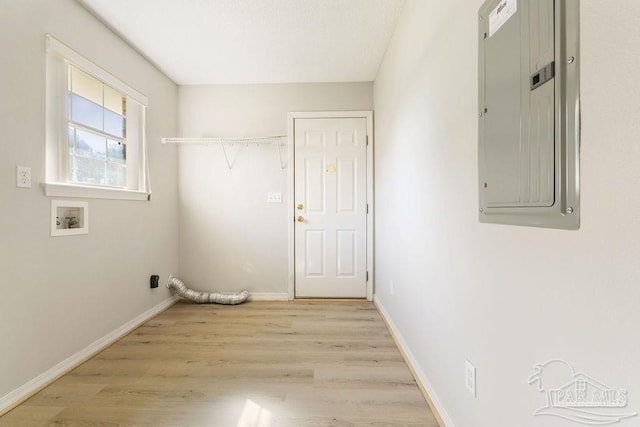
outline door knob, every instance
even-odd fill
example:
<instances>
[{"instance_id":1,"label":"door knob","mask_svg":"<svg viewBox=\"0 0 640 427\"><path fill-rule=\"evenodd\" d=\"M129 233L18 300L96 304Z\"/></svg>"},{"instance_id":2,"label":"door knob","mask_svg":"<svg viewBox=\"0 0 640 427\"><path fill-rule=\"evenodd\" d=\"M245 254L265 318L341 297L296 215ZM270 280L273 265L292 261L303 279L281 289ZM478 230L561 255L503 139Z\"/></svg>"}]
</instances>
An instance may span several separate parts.
<instances>
[{"instance_id":1,"label":"door knob","mask_svg":"<svg viewBox=\"0 0 640 427\"><path fill-rule=\"evenodd\" d=\"M304 217L303 216L299 216L296 218L297 222L302 222L304 221Z\"/></svg>"},{"instance_id":2,"label":"door knob","mask_svg":"<svg viewBox=\"0 0 640 427\"><path fill-rule=\"evenodd\" d=\"M304 207L305 206L301 203L297 205L297 209L300 210L302 210Z\"/></svg>"}]
</instances>

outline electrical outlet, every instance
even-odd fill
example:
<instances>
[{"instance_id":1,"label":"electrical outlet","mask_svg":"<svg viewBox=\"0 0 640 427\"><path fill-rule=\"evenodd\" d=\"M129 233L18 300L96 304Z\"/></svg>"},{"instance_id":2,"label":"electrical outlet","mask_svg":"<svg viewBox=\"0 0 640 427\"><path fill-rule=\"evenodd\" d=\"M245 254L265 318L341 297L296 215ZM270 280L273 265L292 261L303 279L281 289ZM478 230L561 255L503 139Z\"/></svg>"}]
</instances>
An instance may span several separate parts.
<instances>
[{"instance_id":1,"label":"electrical outlet","mask_svg":"<svg viewBox=\"0 0 640 427\"><path fill-rule=\"evenodd\" d=\"M159 284L159 275L151 275L150 278L150 288L158 288Z\"/></svg>"},{"instance_id":2,"label":"electrical outlet","mask_svg":"<svg viewBox=\"0 0 640 427\"><path fill-rule=\"evenodd\" d=\"M390 286L389 284L390 294L393 295L394 295L394 284L393 280L390 280Z\"/></svg>"},{"instance_id":3,"label":"electrical outlet","mask_svg":"<svg viewBox=\"0 0 640 427\"><path fill-rule=\"evenodd\" d=\"M465 385L469 392L476 398L476 368L467 360L465 360Z\"/></svg>"},{"instance_id":4,"label":"electrical outlet","mask_svg":"<svg viewBox=\"0 0 640 427\"><path fill-rule=\"evenodd\" d=\"M268 192L267 195L267 203L282 203L282 193L280 192Z\"/></svg>"},{"instance_id":5,"label":"electrical outlet","mask_svg":"<svg viewBox=\"0 0 640 427\"><path fill-rule=\"evenodd\" d=\"M20 188L31 188L31 168L23 166L17 166L16 171L16 186Z\"/></svg>"}]
</instances>

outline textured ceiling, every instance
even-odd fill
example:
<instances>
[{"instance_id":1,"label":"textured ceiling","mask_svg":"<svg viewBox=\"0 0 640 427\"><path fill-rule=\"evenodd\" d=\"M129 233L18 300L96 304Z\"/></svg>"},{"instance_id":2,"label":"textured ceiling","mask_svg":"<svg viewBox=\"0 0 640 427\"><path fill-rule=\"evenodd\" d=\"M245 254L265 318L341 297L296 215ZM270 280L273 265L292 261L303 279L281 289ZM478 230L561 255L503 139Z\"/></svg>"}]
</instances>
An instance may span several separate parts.
<instances>
[{"instance_id":1,"label":"textured ceiling","mask_svg":"<svg viewBox=\"0 0 640 427\"><path fill-rule=\"evenodd\" d=\"M373 81L405 0L79 0L89 9L134 46L178 84L235 84L258 83Z\"/></svg>"}]
</instances>

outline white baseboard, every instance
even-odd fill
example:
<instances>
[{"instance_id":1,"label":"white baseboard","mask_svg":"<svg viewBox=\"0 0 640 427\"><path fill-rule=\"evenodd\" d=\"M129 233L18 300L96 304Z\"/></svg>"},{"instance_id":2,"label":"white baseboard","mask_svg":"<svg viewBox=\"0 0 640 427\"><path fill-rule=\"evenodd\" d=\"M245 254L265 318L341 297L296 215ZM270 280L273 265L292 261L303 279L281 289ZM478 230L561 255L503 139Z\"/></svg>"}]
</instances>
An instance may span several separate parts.
<instances>
[{"instance_id":1,"label":"white baseboard","mask_svg":"<svg viewBox=\"0 0 640 427\"><path fill-rule=\"evenodd\" d=\"M151 308L125 324L94 342L85 348L76 353L4 396L0 398L0 416L12 409L57 379L70 371L96 354L112 344L145 322L172 305L179 299L175 296L172 296L159 304Z\"/></svg>"},{"instance_id":2,"label":"white baseboard","mask_svg":"<svg viewBox=\"0 0 640 427\"><path fill-rule=\"evenodd\" d=\"M416 380L427 395L426 397L434 407L442 421L445 427L455 427L455 424L443 406L434 388L423 371L409 347L393 321L379 299L374 294L374 303L390 329L393 336L411 369L416 376Z\"/></svg>"},{"instance_id":3,"label":"white baseboard","mask_svg":"<svg viewBox=\"0 0 640 427\"><path fill-rule=\"evenodd\" d=\"M289 301L289 294L285 292L286 293L250 293L249 301Z\"/></svg>"}]
</instances>

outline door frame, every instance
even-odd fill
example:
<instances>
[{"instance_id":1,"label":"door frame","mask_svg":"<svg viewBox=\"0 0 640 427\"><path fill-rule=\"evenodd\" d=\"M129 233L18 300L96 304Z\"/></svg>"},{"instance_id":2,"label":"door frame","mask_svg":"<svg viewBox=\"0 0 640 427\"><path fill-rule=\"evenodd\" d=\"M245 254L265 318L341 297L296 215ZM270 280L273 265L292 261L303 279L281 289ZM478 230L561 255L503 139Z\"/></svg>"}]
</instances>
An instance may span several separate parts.
<instances>
[{"instance_id":1,"label":"door frame","mask_svg":"<svg viewBox=\"0 0 640 427\"><path fill-rule=\"evenodd\" d=\"M373 111L367 110L360 110L356 111L315 111L289 112L287 121L288 135L288 199L287 204L288 208L288 259L289 289L289 300L295 300L295 123L296 119L356 118L365 118L367 131L366 164L367 169L366 196L366 201L368 208L366 215L366 269L367 273L366 288L366 297L368 301L373 301L374 279L374 163L373 154L374 150L373 121Z\"/></svg>"}]
</instances>

